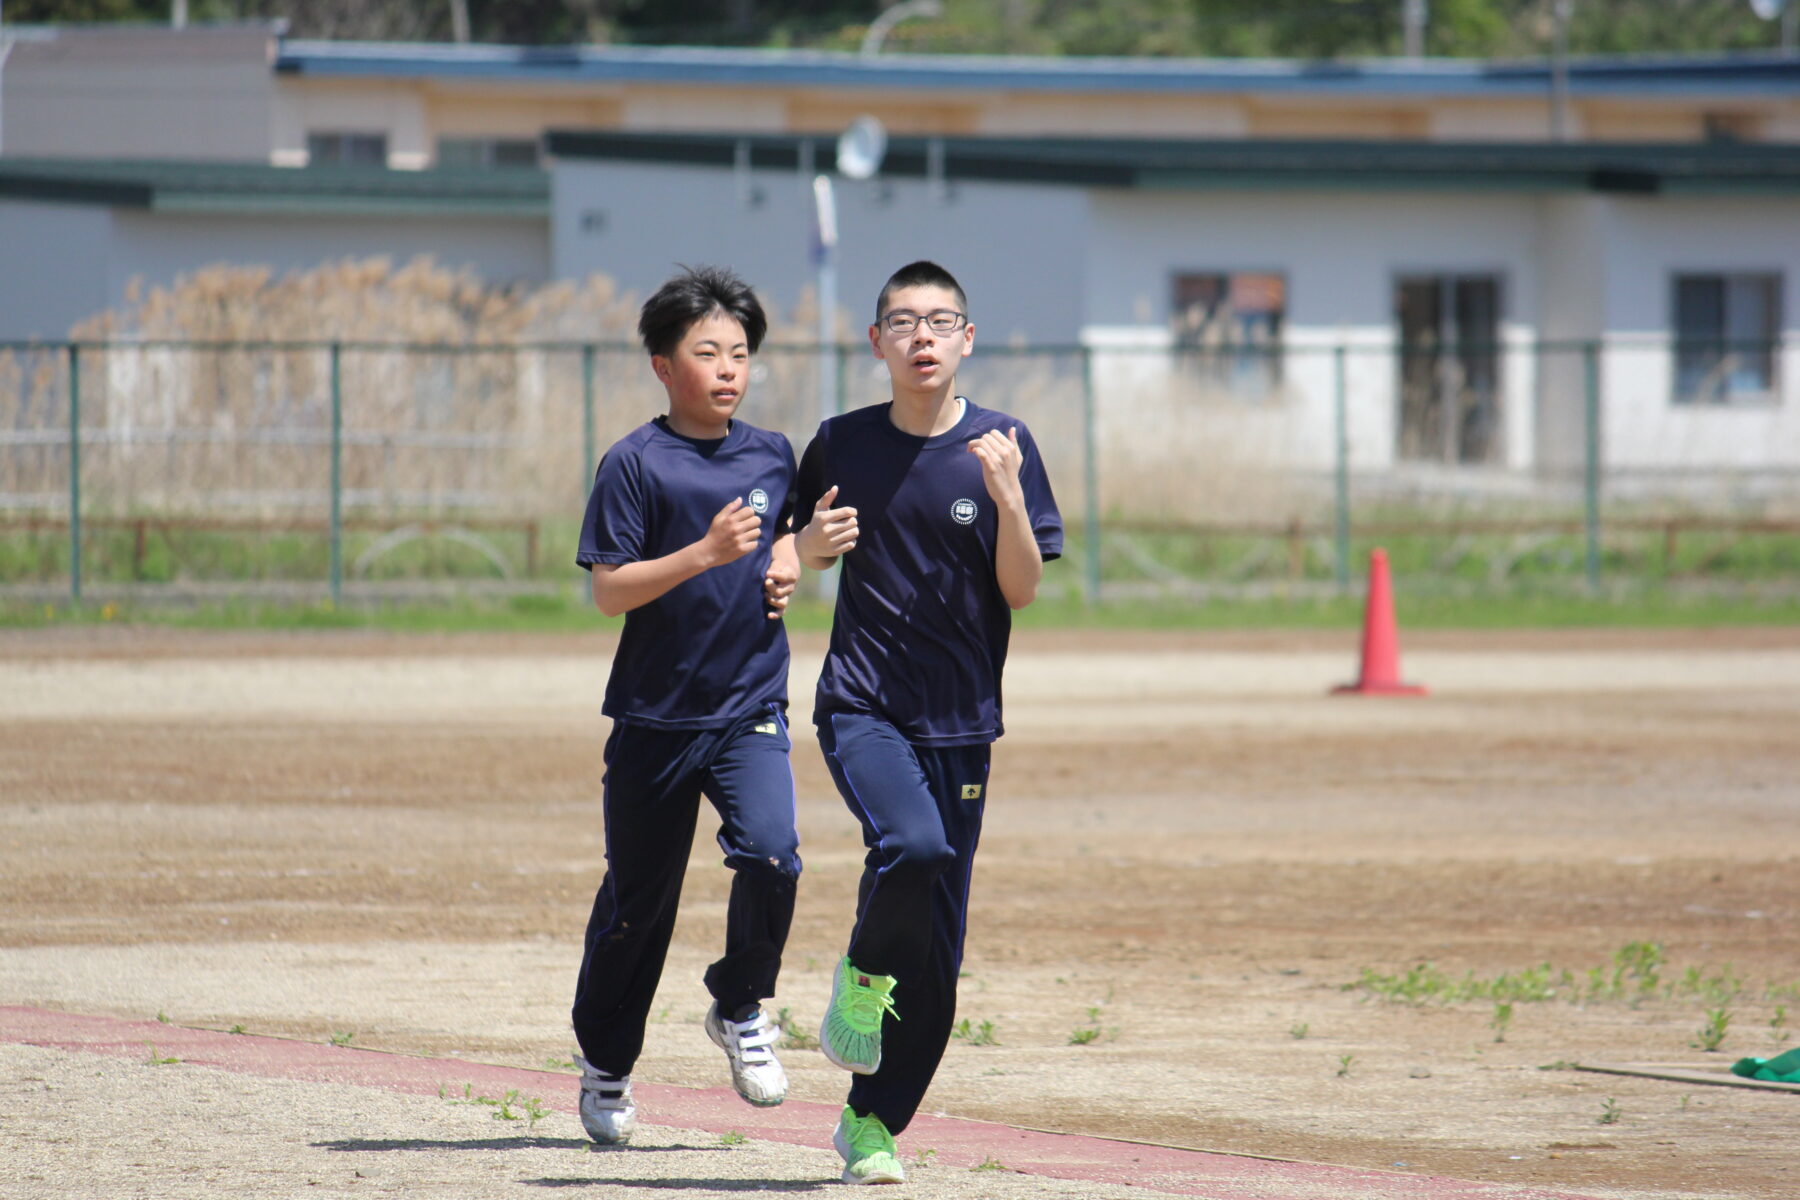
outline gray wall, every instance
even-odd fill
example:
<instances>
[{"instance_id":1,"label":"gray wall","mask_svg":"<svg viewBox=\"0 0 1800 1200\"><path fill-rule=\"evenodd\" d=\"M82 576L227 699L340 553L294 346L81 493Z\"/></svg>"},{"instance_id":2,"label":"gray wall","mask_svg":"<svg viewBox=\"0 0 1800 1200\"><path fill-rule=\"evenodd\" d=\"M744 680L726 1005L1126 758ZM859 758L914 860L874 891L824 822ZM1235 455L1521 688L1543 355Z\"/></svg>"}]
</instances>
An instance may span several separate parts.
<instances>
[{"instance_id":1,"label":"gray wall","mask_svg":"<svg viewBox=\"0 0 1800 1200\"><path fill-rule=\"evenodd\" d=\"M936 259L963 282L980 336L991 344L1023 336L1036 343L1074 343L1082 325L1087 198L1083 189L955 182L946 202L931 197L923 180L835 181L839 229L839 308L847 324L846 336L860 341L881 285L896 267L918 258ZM552 266L558 277L582 277L598 271L641 297L654 289L682 263L728 265L744 276L785 320L816 279L811 247L812 197L810 178L791 171L751 171L748 190L730 169L569 161L553 166Z\"/></svg>"},{"instance_id":2,"label":"gray wall","mask_svg":"<svg viewBox=\"0 0 1800 1200\"><path fill-rule=\"evenodd\" d=\"M1490 272L1503 278L1503 321L1531 325L1539 318L1535 274L1538 230L1535 200L1525 195L1358 193L1292 190L1132 191L1108 189L1095 192L1093 234L1090 239L1088 324L1166 328L1171 316L1171 276L1182 271L1276 271L1286 276L1289 331L1359 329L1387 332L1394 328L1394 280L1403 273Z\"/></svg>"},{"instance_id":3,"label":"gray wall","mask_svg":"<svg viewBox=\"0 0 1800 1200\"><path fill-rule=\"evenodd\" d=\"M178 275L217 263L267 266L279 273L313 267L332 260L387 255L398 265L425 254L449 268L469 267L491 284L539 284L549 279L548 229L541 218L381 217L173 214L83 205L0 201L0 340L67 337L73 324L122 303L134 278L150 286L172 284Z\"/></svg>"},{"instance_id":4,"label":"gray wall","mask_svg":"<svg viewBox=\"0 0 1800 1200\"><path fill-rule=\"evenodd\" d=\"M0 337L0 341L66 337L71 325L105 307L109 299L108 278L113 212L108 208L0 200Z\"/></svg>"}]
</instances>

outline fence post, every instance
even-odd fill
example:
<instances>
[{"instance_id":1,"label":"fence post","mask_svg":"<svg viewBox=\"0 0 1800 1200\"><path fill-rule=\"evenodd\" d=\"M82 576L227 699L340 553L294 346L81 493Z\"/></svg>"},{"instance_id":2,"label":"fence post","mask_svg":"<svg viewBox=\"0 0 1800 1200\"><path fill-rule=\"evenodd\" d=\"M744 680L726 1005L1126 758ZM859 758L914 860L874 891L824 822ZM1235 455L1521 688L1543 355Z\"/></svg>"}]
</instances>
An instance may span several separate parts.
<instances>
[{"instance_id":1,"label":"fence post","mask_svg":"<svg viewBox=\"0 0 1800 1200\"><path fill-rule=\"evenodd\" d=\"M846 400L849 348L840 343L834 346L833 371L833 415L841 414L846 411Z\"/></svg>"},{"instance_id":2,"label":"fence post","mask_svg":"<svg viewBox=\"0 0 1800 1200\"><path fill-rule=\"evenodd\" d=\"M589 342L582 347L583 458L582 495L585 497L593 482L593 474L596 468L595 395L594 391L596 346Z\"/></svg>"},{"instance_id":3,"label":"fence post","mask_svg":"<svg viewBox=\"0 0 1800 1200\"><path fill-rule=\"evenodd\" d=\"M1601 441L1599 393L1599 341L1591 340L1584 344L1584 506L1585 556L1586 581L1590 590L1597 590L1600 582L1600 463Z\"/></svg>"},{"instance_id":4,"label":"fence post","mask_svg":"<svg viewBox=\"0 0 1800 1200\"><path fill-rule=\"evenodd\" d=\"M82 598L81 466L79 344L71 343L67 346L69 405L70 566L71 603L79 605Z\"/></svg>"},{"instance_id":5,"label":"fence post","mask_svg":"<svg viewBox=\"0 0 1800 1200\"><path fill-rule=\"evenodd\" d=\"M332 341L329 350L331 401L329 550L330 595L334 607L342 602L342 422L341 343Z\"/></svg>"},{"instance_id":6,"label":"fence post","mask_svg":"<svg viewBox=\"0 0 1800 1200\"><path fill-rule=\"evenodd\" d=\"M1101 600L1101 542L1096 400L1093 378L1092 347L1084 344L1081 348L1082 368L1084 509L1084 522L1086 527L1085 550L1085 599L1089 605L1098 605Z\"/></svg>"},{"instance_id":7,"label":"fence post","mask_svg":"<svg viewBox=\"0 0 1800 1200\"><path fill-rule=\"evenodd\" d=\"M1335 551L1337 583L1340 593L1347 594L1350 586L1349 501L1347 407L1347 378L1346 345L1340 340L1334 348L1334 413L1335 431L1334 448L1335 498Z\"/></svg>"}]
</instances>

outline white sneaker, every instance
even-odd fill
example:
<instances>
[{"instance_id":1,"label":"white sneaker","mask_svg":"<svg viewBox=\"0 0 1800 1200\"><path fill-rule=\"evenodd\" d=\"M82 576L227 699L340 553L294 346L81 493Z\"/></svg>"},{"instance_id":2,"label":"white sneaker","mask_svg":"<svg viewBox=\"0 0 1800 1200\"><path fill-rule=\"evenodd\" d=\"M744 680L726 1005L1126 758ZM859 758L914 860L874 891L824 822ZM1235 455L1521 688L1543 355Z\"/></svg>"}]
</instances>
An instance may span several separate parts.
<instances>
[{"instance_id":1,"label":"white sneaker","mask_svg":"<svg viewBox=\"0 0 1800 1200\"><path fill-rule=\"evenodd\" d=\"M632 1098L630 1077L615 1078L592 1067L578 1055L575 1060L582 1069L579 1115L586 1132L598 1144L625 1144L635 1130L636 1107Z\"/></svg>"},{"instance_id":2,"label":"white sneaker","mask_svg":"<svg viewBox=\"0 0 1800 1200\"><path fill-rule=\"evenodd\" d=\"M734 1088L745 1101L758 1107L772 1107L782 1104L787 1090L787 1077L772 1048L781 1033L760 1008L746 1021L736 1022L724 1017L716 1002L710 1007L705 1020L705 1029L712 1040L726 1052L729 1061Z\"/></svg>"}]
</instances>

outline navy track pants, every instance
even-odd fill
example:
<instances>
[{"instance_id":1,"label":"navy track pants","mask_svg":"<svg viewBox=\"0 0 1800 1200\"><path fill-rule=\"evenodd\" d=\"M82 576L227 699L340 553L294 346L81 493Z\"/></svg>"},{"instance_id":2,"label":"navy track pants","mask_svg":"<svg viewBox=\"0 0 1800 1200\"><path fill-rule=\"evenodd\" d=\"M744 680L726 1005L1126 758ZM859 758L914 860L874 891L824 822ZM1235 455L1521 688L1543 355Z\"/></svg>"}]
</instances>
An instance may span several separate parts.
<instances>
[{"instance_id":1,"label":"navy track pants","mask_svg":"<svg viewBox=\"0 0 1800 1200\"><path fill-rule=\"evenodd\" d=\"M962 961L972 864L980 833L991 753L991 746L925 747L911 744L891 724L869 715L831 714L819 724L819 738L829 770L847 804L861 824L867 849L854 930L846 954L860 971L893 976L896 1020L882 1023L882 1065L873 1075L855 1075L847 1102L860 1115L875 1114L894 1135L905 1129L918 1108L947 1046L955 1015L957 981Z\"/></svg>"},{"instance_id":2,"label":"navy track pants","mask_svg":"<svg viewBox=\"0 0 1800 1200\"><path fill-rule=\"evenodd\" d=\"M577 1040L589 1065L615 1076L630 1074L643 1048L645 1025L666 960L702 794L712 803L722 823L716 838L734 875L728 907L725 954L705 974L705 985L725 1014L773 995L793 915L800 865L788 730L784 716L773 707L716 730L665 730L617 721L606 744L603 786L607 873L595 897L571 1016Z\"/></svg>"}]
</instances>

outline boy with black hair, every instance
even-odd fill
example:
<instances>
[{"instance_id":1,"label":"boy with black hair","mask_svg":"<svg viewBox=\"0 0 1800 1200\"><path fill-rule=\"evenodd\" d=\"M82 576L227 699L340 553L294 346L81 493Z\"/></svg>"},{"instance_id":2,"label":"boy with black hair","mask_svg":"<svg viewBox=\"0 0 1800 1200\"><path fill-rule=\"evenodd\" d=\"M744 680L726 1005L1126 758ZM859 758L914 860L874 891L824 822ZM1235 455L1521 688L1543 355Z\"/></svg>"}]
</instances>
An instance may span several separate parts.
<instances>
[{"instance_id":1,"label":"boy with black hair","mask_svg":"<svg viewBox=\"0 0 1800 1200\"><path fill-rule=\"evenodd\" d=\"M773 995L800 875L786 711L789 652L781 617L799 576L790 523L795 463L787 438L734 419L749 382L749 361L766 332L766 317L751 288L728 270L703 267L674 276L644 303L638 328L669 410L613 444L600 462L583 522L576 562L591 571L594 602L607 616L626 614L602 709L615 722L604 751L603 804L608 869L590 916L571 1019L582 1054L580 1119L595 1142L624 1143L632 1136L636 1113L629 1076L642 1049L646 1020L665 961L702 794L722 820L717 840L734 875L728 908L725 953L704 975L714 1001L705 1020L706 1033L726 1051L735 1089L751 1105L780 1105L788 1083L773 1048L779 1033L759 1003Z\"/></svg>"},{"instance_id":2,"label":"boy with black hair","mask_svg":"<svg viewBox=\"0 0 1800 1200\"><path fill-rule=\"evenodd\" d=\"M814 719L832 778L862 827L867 852L855 924L820 1034L826 1057L856 1074L833 1140L845 1162L846 1183L898 1183L905 1177L893 1141L915 1115L952 1030L972 862L980 831L992 742L1001 735L1001 680L1013 611L1033 602L1045 563L1062 552L1062 522L1038 450L1024 423L958 396L954 377L975 336L963 290L944 268L923 260L903 267L883 286L868 337L889 372L892 400L824 421L801 459L795 511L811 515L795 540L802 564L821 571L843 561L828 655L818 685Z\"/></svg>"}]
</instances>

